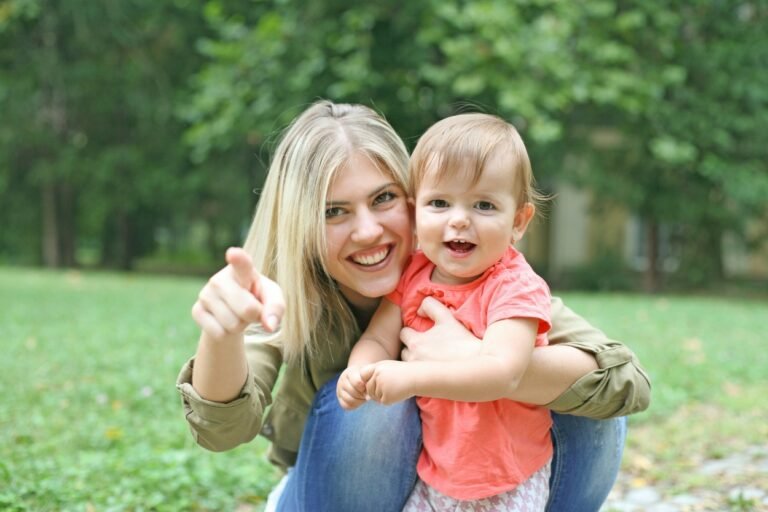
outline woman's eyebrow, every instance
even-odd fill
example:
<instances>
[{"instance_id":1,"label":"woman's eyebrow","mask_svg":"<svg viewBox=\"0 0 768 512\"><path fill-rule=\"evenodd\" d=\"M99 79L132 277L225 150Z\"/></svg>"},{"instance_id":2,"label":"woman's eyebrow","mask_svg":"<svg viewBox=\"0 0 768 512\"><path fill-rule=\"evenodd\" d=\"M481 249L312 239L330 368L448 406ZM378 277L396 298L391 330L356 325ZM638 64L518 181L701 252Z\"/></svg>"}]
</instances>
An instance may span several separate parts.
<instances>
[{"instance_id":1,"label":"woman's eyebrow","mask_svg":"<svg viewBox=\"0 0 768 512\"><path fill-rule=\"evenodd\" d=\"M377 188L367 195L368 199L374 197L382 192L387 189L393 186L398 187L397 183L393 181L385 184ZM351 201L343 200L337 200L333 201L327 201L326 206L332 205L336 206L337 205L345 205L350 204Z\"/></svg>"},{"instance_id":2,"label":"woman's eyebrow","mask_svg":"<svg viewBox=\"0 0 768 512\"><path fill-rule=\"evenodd\" d=\"M368 195L369 198L373 197L379 194L385 190L393 186L397 187L397 184L394 182L389 182L379 187L373 191Z\"/></svg>"}]
</instances>

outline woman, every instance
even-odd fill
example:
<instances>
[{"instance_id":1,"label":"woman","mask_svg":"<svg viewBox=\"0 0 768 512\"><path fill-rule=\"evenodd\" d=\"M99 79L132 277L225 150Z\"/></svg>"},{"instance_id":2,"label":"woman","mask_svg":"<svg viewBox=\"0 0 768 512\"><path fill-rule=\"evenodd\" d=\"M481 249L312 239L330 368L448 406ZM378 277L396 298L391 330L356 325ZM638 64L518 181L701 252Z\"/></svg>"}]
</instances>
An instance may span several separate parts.
<instances>
[{"instance_id":1,"label":"woman","mask_svg":"<svg viewBox=\"0 0 768 512\"><path fill-rule=\"evenodd\" d=\"M190 427L197 442L210 450L228 450L261 434L271 440L270 461L290 471L281 483L278 511L399 511L415 482L415 463L420 447L420 424L413 400L386 407L370 402L353 412L342 412L335 395L337 374L344 369L352 344L367 324L381 297L394 289L413 246L411 219L405 191L408 154L401 140L387 122L369 108L321 101L311 106L292 123L277 148L244 249L230 249L226 256L228 265L208 280L192 310L202 331L195 357L182 369L178 383ZM615 481L625 434L624 418L596 421L644 410L649 398L649 380L626 347L607 338L555 299L552 305L551 347L536 349L514 399L548 406L555 414L550 510L597 510ZM424 300L421 313L435 319L435 327L424 333L403 329L403 360L461 358L478 347L477 340L434 300ZM244 337L247 326L260 323L260 332ZM278 387L272 392L282 366L286 369Z\"/></svg>"}]
</instances>

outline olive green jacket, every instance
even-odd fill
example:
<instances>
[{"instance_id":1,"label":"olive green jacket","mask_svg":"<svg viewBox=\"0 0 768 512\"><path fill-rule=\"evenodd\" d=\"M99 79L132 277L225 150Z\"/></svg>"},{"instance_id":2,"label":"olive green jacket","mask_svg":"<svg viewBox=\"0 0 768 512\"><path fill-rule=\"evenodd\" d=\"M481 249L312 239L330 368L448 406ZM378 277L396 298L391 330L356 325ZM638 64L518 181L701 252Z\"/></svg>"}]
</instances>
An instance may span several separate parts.
<instances>
[{"instance_id":1,"label":"olive green jacket","mask_svg":"<svg viewBox=\"0 0 768 512\"><path fill-rule=\"evenodd\" d=\"M181 395L186 418L197 443L211 451L224 451L250 441L259 433L271 441L269 460L284 469L294 465L303 429L314 395L323 384L345 368L351 347L342 346L334 340L329 340L324 350L308 361L305 370L297 365L285 365L284 373L273 395L283 361L281 350L273 345L246 338L246 349L250 367L248 377L239 397L228 403L211 402L200 397L191 384L194 360L187 361L178 376L177 387ZM552 298L552 327L548 334L550 344L567 344L595 355L599 368L581 378L547 407L553 411L601 419L626 415L646 410L650 400L650 381L634 354L620 342L611 340L564 305L560 299Z\"/></svg>"}]
</instances>

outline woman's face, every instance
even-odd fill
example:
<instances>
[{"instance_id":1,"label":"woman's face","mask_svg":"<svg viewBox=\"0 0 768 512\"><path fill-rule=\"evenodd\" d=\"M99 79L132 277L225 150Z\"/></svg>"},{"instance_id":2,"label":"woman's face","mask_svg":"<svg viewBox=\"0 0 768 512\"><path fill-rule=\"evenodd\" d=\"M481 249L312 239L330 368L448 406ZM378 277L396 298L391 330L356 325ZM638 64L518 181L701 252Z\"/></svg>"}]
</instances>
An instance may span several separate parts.
<instances>
[{"instance_id":1,"label":"woman's face","mask_svg":"<svg viewBox=\"0 0 768 512\"><path fill-rule=\"evenodd\" d=\"M327 245L327 267L330 274L338 283L343 294L357 308L367 310L375 307L379 298L394 290L399 280L401 272L412 250L413 238L410 212L405 192L388 173L379 169L364 155L355 153L341 170L337 173L328 190L325 211Z\"/></svg>"}]
</instances>

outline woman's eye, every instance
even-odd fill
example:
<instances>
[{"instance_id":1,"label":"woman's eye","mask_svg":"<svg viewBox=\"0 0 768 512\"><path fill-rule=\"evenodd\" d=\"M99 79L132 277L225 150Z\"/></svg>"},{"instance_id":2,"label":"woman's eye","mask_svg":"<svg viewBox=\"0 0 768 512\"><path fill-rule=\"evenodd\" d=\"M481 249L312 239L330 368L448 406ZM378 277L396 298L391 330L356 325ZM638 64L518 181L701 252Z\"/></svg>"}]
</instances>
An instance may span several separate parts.
<instances>
[{"instance_id":1,"label":"woman's eye","mask_svg":"<svg viewBox=\"0 0 768 512\"><path fill-rule=\"evenodd\" d=\"M344 209L340 207L330 207L325 209L325 218L328 219L332 218L337 217L345 213Z\"/></svg>"},{"instance_id":2,"label":"woman's eye","mask_svg":"<svg viewBox=\"0 0 768 512\"><path fill-rule=\"evenodd\" d=\"M479 210L487 211L490 210L494 210L495 206L491 203L487 201L480 201L474 206Z\"/></svg>"},{"instance_id":3,"label":"woman's eye","mask_svg":"<svg viewBox=\"0 0 768 512\"><path fill-rule=\"evenodd\" d=\"M375 197L373 204L375 205L391 201L397 197L394 193L390 191L387 191L382 193Z\"/></svg>"},{"instance_id":4,"label":"woman's eye","mask_svg":"<svg viewBox=\"0 0 768 512\"><path fill-rule=\"evenodd\" d=\"M440 199L434 199L428 202L429 205L436 208L444 208L448 207L448 205L447 201Z\"/></svg>"}]
</instances>

